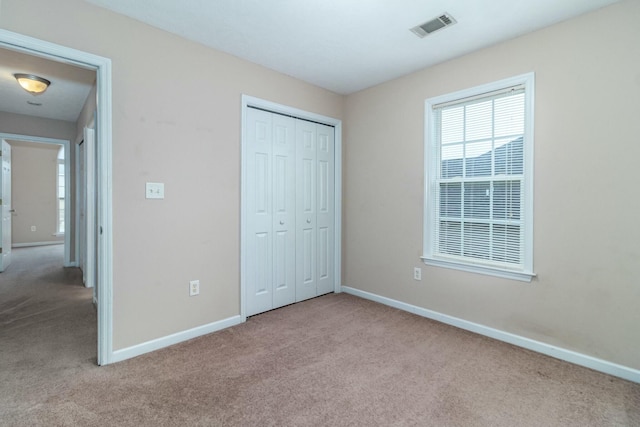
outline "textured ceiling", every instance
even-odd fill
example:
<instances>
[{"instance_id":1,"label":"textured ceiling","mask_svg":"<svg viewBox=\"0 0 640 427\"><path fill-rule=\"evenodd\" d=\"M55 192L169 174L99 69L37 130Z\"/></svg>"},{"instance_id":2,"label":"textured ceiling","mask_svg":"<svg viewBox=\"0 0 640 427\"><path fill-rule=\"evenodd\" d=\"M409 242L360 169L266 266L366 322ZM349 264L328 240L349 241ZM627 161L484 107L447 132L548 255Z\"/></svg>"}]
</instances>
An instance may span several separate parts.
<instances>
[{"instance_id":1,"label":"textured ceiling","mask_svg":"<svg viewBox=\"0 0 640 427\"><path fill-rule=\"evenodd\" d=\"M493 44L518 36L616 2L614 0L312 0L85 0L92 3L193 40L341 94L351 93ZM422 40L408 30L438 16L447 11L459 22Z\"/></svg>"}]
</instances>

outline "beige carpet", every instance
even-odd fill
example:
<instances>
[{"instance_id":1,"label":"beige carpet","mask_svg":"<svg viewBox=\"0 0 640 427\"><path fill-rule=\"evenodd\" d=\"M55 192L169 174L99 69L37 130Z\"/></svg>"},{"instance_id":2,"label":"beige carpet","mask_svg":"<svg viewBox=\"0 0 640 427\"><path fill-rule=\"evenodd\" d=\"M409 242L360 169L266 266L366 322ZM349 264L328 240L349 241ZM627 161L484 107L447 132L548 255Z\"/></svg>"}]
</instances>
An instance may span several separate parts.
<instances>
[{"instance_id":1,"label":"beige carpet","mask_svg":"<svg viewBox=\"0 0 640 427\"><path fill-rule=\"evenodd\" d=\"M100 368L95 366L95 312L91 304L91 291L81 287L77 269L61 269L61 254L52 248L17 249L13 266L0 276L0 426L13 426L640 426L640 385L618 379L345 294L325 296L250 318L245 324L114 365Z\"/></svg>"}]
</instances>

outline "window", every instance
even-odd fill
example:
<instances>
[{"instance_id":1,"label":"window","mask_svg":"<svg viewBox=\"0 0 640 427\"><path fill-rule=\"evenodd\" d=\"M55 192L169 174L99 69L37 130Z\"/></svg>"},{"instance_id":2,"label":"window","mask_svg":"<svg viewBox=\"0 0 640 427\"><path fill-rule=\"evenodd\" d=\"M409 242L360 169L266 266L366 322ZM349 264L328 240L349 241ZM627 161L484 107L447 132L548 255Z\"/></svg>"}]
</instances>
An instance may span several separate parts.
<instances>
[{"instance_id":1,"label":"window","mask_svg":"<svg viewBox=\"0 0 640 427\"><path fill-rule=\"evenodd\" d=\"M64 234L65 230L65 220L64 222L65 214L65 167L64 146L61 146L58 152L57 165L57 227L56 234Z\"/></svg>"},{"instance_id":2,"label":"window","mask_svg":"<svg viewBox=\"0 0 640 427\"><path fill-rule=\"evenodd\" d=\"M529 281L533 275L532 261L533 245L532 191L533 187L533 109L534 75L530 73L479 87L426 100L425 148L426 186L423 260L427 264Z\"/></svg>"}]
</instances>

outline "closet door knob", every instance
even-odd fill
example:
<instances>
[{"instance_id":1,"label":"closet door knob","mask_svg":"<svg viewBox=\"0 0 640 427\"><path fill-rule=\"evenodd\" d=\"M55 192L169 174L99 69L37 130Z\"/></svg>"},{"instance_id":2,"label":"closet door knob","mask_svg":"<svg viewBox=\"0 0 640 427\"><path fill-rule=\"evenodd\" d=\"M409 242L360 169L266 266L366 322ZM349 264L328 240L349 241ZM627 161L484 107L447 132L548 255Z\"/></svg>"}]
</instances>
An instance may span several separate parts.
<instances>
[{"instance_id":1,"label":"closet door knob","mask_svg":"<svg viewBox=\"0 0 640 427\"><path fill-rule=\"evenodd\" d=\"M312 220L308 219L306 220L307 224L310 224L312 222L310 221Z\"/></svg>"},{"instance_id":2,"label":"closet door knob","mask_svg":"<svg viewBox=\"0 0 640 427\"><path fill-rule=\"evenodd\" d=\"M279 221L280 226L281 225L284 225L284 221L280 220L282 221Z\"/></svg>"}]
</instances>

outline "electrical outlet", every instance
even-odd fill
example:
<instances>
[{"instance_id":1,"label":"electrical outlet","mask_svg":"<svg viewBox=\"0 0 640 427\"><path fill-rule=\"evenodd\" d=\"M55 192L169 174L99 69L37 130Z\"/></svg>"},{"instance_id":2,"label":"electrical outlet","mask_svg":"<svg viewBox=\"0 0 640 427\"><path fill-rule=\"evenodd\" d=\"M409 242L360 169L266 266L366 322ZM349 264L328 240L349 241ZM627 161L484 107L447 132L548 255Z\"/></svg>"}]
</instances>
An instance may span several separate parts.
<instances>
[{"instance_id":1,"label":"electrical outlet","mask_svg":"<svg viewBox=\"0 0 640 427\"><path fill-rule=\"evenodd\" d=\"M31 231L34 232L36 231L36 226L34 225L32 226L31 227Z\"/></svg>"},{"instance_id":2,"label":"electrical outlet","mask_svg":"<svg viewBox=\"0 0 640 427\"><path fill-rule=\"evenodd\" d=\"M195 296L199 294L199 290L200 284L199 280L193 280L191 281L190 282L189 295L191 296Z\"/></svg>"},{"instance_id":3,"label":"electrical outlet","mask_svg":"<svg viewBox=\"0 0 640 427\"><path fill-rule=\"evenodd\" d=\"M414 280L418 280L418 281L422 280L422 272L421 268L417 267L415 267L414 270Z\"/></svg>"}]
</instances>

